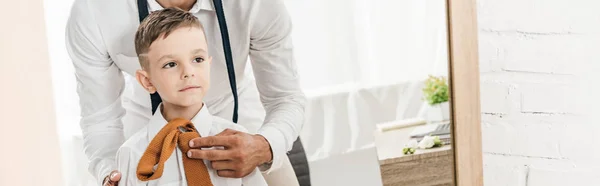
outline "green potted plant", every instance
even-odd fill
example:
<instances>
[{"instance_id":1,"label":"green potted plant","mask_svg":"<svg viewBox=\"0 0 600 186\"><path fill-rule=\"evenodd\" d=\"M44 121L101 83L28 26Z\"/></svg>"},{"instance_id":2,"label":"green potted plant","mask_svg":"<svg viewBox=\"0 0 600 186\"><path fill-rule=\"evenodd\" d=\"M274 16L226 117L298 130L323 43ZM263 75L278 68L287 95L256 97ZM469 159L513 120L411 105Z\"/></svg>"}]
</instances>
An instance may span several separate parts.
<instances>
[{"instance_id":1,"label":"green potted plant","mask_svg":"<svg viewBox=\"0 0 600 186\"><path fill-rule=\"evenodd\" d=\"M422 89L423 93L423 99L427 102L429 107L427 113L427 121L432 122L443 121L449 119L449 89L447 79L443 77L430 76L426 79L424 88Z\"/></svg>"}]
</instances>

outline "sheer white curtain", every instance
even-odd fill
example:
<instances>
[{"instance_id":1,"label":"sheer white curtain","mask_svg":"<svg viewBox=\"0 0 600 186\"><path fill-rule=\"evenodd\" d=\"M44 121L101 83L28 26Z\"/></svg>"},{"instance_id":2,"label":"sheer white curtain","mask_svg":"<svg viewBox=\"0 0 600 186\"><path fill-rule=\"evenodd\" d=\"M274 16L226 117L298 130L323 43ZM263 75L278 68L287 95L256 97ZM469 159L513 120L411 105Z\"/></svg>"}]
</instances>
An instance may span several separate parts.
<instances>
[{"instance_id":1,"label":"sheer white curtain","mask_svg":"<svg viewBox=\"0 0 600 186\"><path fill-rule=\"evenodd\" d=\"M360 87L387 84L403 81L424 79L429 74L446 76L447 72L447 38L444 0L287 0L286 3L293 20L293 35L296 59L298 64L303 87L310 92L314 90L331 89L332 87L345 88Z\"/></svg>"},{"instance_id":2,"label":"sheer white curtain","mask_svg":"<svg viewBox=\"0 0 600 186\"><path fill-rule=\"evenodd\" d=\"M294 25L293 36L295 47L295 56L301 78L301 85L309 96L322 94L331 91L348 91L353 89L412 80L422 80L429 74L446 75L447 51L444 0L285 0ZM64 174L69 185L83 185L88 183L87 170L87 163L78 137L81 133L79 126L80 113L76 88L76 82L72 64L65 49L64 30L73 0L44 0L47 30L54 87L54 95L59 136L62 141L61 145Z\"/></svg>"},{"instance_id":3,"label":"sheer white curtain","mask_svg":"<svg viewBox=\"0 0 600 186\"><path fill-rule=\"evenodd\" d=\"M64 178L66 185L72 186L83 185L92 185L96 183L87 172L87 160L83 152L81 141L76 136L81 134L79 126L80 115L79 100L76 91L76 83L73 66L67 53L65 43L65 28L71 6L74 0L44 0L45 17L46 23L49 53L50 57L54 96L57 125L60 142L62 161L62 169Z\"/></svg>"},{"instance_id":4,"label":"sheer white curtain","mask_svg":"<svg viewBox=\"0 0 600 186\"><path fill-rule=\"evenodd\" d=\"M447 32L444 0L287 0L286 4L293 19L293 37L295 49L295 56L299 69L302 86L310 99L306 109L306 118L301 135L309 161L321 160L367 148L374 143L372 133L377 123L390 121L410 115L420 108L420 82L430 75L447 76Z\"/></svg>"}]
</instances>

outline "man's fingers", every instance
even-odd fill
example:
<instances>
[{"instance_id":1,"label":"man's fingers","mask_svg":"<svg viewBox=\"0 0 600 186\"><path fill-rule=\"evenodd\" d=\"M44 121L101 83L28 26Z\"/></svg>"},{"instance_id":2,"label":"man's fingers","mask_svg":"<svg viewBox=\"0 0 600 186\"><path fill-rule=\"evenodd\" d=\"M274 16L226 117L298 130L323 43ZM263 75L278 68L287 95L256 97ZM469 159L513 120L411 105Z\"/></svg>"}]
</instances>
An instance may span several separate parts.
<instances>
[{"instance_id":1,"label":"man's fingers","mask_svg":"<svg viewBox=\"0 0 600 186\"><path fill-rule=\"evenodd\" d=\"M223 160L219 161L212 161L211 164L212 169L217 170L237 170L241 169L241 165L240 167L239 164L237 164L230 160Z\"/></svg>"},{"instance_id":2,"label":"man's fingers","mask_svg":"<svg viewBox=\"0 0 600 186\"><path fill-rule=\"evenodd\" d=\"M200 137L190 140L189 144L190 148L194 148L211 147L216 146L231 147L233 144L232 145L230 141L232 141L232 136L208 136L206 137Z\"/></svg>"},{"instance_id":3,"label":"man's fingers","mask_svg":"<svg viewBox=\"0 0 600 186\"><path fill-rule=\"evenodd\" d=\"M120 181L121 177L121 173L117 172L113 172L115 173L112 173L110 179L112 182L116 182Z\"/></svg>"},{"instance_id":4,"label":"man's fingers","mask_svg":"<svg viewBox=\"0 0 600 186\"><path fill-rule=\"evenodd\" d=\"M240 178L244 176L245 175L242 175L239 171L227 170L217 170L217 175L221 177L234 178Z\"/></svg>"},{"instance_id":5,"label":"man's fingers","mask_svg":"<svg viewBox=\"0 0 600 186\"><path fill-rule=\"evenodd\" d=\"M187 156L190 158L197 159L203 159L211 161L229 160L233 159L233 154L232 152L227 150L209 149L205 150L195 149L191 149L187 152Z\"/></svg>"},{"instance_id":6,"label":"man's fingers","mask_svg":"<svg viewBox=\"0 0 600 186\"><path fill-rule=\"evenodd\" d=\"M112 186L113 185L112 182L111 182L109 177L105 177L105 179L103 181L103 186Z\"/></svg>"},{"instance_id":7,"label":"man's fingers","mask_svg":"<svg viewBox=\"0 0 600 186\"><path fill-rule=\"evenodd\" d=\"M240 132L232 129L226 129L216 135L214 136L224 136L238 134L236 133Z\"/></svg>"},{"instance_id":8,"label":"man's fingers","mask_svg":"<svg viewBox=\"0 0 600 186\"><path fill-rule=\"evenodd\" d=\"M114 170L105 178L103 186L118 186L118 182L120 181L121 177L121 173L116 170Z\"/></svg>"}]
</instances>

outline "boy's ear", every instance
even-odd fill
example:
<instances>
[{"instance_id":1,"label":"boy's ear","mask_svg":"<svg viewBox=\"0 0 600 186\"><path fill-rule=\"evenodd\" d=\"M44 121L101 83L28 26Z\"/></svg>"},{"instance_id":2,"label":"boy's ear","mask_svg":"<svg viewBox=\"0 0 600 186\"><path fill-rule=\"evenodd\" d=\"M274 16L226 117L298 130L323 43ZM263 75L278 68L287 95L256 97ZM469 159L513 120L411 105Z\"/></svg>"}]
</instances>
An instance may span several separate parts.
<instances>
[{"instance_id":1,"label":"boy's ear","mask_svg":"<svg viewBox=\"0 0 600 186\"><path fill-rule=\"evenodd\" d=\"M136 77L137 81L141 84L143 88L147 90L148 92L152 94L156 92L156 88L154 87L150 81L149 76L149 74L145 71L140 69L136 71Z\"/></svg>"}]
</instances>

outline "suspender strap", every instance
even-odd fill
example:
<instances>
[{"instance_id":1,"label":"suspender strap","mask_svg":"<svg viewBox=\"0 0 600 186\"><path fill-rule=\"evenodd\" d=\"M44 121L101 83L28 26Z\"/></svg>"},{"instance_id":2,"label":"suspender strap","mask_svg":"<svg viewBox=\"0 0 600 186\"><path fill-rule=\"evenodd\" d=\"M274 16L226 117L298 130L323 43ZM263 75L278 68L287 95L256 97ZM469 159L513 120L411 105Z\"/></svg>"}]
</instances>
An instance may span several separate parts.
<instances>
[{"instance_id":1,"label":"suspender strap","mask_svg":"<svg viewBox=\"0 0 600 186\"><path fill-rule=\"evenodd\" d=\"M137 0L138 9L138 13L140 24L149 14L147 0Z\"/></svg>"},{"instance_id":2,"label":"suspender strap","mask_svg":"<svg viewBox=\"0 0 600 186\"><path fill-rule=\"evenodd\" d=\"M138 13L140 24L149 14L147 0L137 0L138 9ZM158 92L153 93L155 94L150 94L152 109L152 114L154 114L162 100Z\"/></svg>"},{"instance_id":3,"label":"suspender strap","mask_svg":"<svg viewBox=\"0 0 600 186\"><path fill-rule=\"evenodd\" d=\"M217 19L218 19L223 46L227 68L230 85L233 95L234 99L233 122L237 124L238 116L238 107L239 103L236 82L235 73L233 64L232 53L231 49L226 21L222 4L222 0L213 0L214 5L216 10Z\"/></svg>"}]
</instances>

